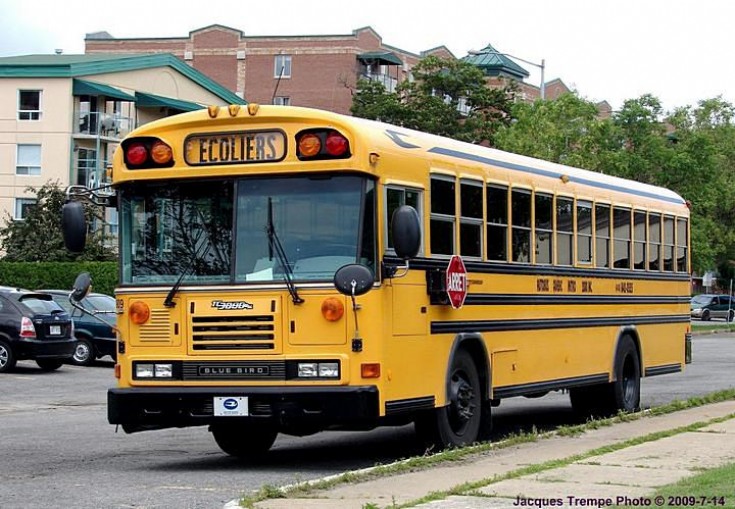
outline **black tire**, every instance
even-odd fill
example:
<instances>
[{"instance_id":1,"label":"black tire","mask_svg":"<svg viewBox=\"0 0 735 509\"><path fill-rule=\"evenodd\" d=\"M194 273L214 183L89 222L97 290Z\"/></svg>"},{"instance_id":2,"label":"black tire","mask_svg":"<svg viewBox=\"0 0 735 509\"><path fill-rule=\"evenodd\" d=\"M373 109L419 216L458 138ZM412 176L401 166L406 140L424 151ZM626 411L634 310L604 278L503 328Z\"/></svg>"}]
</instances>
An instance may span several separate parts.
<instances>
[{"instance_id":1,"label":"black tire","mask_svg":"<svg viewBox=\"0 0 735 509\"><path fill-rule=\"evenodd\" d=\"M6 372L10 371L15 367L17 360L9 344L5 341L0 341L0 372Z\"/></svg>"},{"instance_id":2,"label":"black tire","mask_svg":"<svg viewBox=\"0 0 735 509\"><path fill-rule=\"evenodd\" d=\"M242 459L257 459L263 456L269 451L277 436L279 430L272 423L266 424L241 423L215 423L210 426L210 430L217 444L224 453Z\"/></svg>"},{"instance_id":3,"label":"black tire","mask_svg":"<svg viewBox=\"0 0 735 509\"><path fill-rule=\"evenodd\" d=\"M735 310L730 310L728 314L727 322L731 322L735 321Z\"/></svg>"},{"instance_id":4,"label":"black tire","mask_svg":"<svg viewBox=\"0 0 735 509\"><path fill-rule=\"evenodd\" d=\"M710 311L705 309L702 314L701 320L704 321L709 321L711 318Z\"/></svg>"},{"instance_id":5,"label":"black tire","mask_svg":"<svg viewBox=\"0 0 735 509\"><path fill-rule=\"evenodd\" d=\"M78 338L74 353L70 361L71 364L82 366L90 366L95 360L96 356L94 348L90 341L85 338Z\"/></svg>"},{"instance_id":6,"label":"black tire","mask_svg":"<svg viewBox=\"0 0 735 509\"><path fill-rule=\"evenodd\" d=\"M39 367L44 371L53 371L61 367L63 363L61 360L51 359L39 359L35 361Z\"/></svg>"},{"instance_id":7,"label":"black tire","mask_svg":"<svg viewBox=\"0 0 735 509\"><path fill-rule=\"evenodd\" d=\"M483 439L489 432L490 422L482 423L483 417L489 418L490 402L483 405L481 387L476 366L469 353L465 350L458 350L452 361L447 388L449 400L446 406L432 410L416 419L415 424L416 433L426 446L440 450L469 445L476 442L482 434Z\"/></svg>"},{"instance_id":8,"label":"black tire","mask_svg":"<svg viewBox=\"0 0 735 509\"><path fill-rule=\"evenodd\" d=\"M633 341L629 336L624 336L619 342L616 351L614 371L614 377L615 381L611 383L581 387L570 389L570 401L575 412L583 417L610 417L621 411L628 413L638 411L640 407L641 372L638 352Z\"/></svg>"}]
</instances>

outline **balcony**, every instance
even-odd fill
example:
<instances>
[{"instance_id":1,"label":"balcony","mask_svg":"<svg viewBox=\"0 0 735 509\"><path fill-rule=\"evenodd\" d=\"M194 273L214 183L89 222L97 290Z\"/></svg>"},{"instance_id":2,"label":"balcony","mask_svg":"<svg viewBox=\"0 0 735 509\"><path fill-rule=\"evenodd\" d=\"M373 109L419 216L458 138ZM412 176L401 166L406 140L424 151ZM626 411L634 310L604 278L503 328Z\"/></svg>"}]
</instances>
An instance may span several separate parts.
<instances>
[{"instance_id":1,"label":"balcony","mask_svg":"<svg viewBox=\"0 0 735 509\"><path fill-rule=\"evenodd\" d=\"M395 91L398 81L397 79L386 74L371 74L361 73L358 78L380 83L383 85L387 92L391 93Z\"/></svg>"},{"instance_id":2,"label":"balcony","mask_svg":"<svg viewBox=\"0 0 735 509\"><path fill-rule=\"evenodd\" d=\"M121 139L136 127L132 118L119 115L101 112L82 112L78 111L74 113L77 120L74 127L74 135L78 135L105 138L116 140Z\"/></svg>"}]
</instances>

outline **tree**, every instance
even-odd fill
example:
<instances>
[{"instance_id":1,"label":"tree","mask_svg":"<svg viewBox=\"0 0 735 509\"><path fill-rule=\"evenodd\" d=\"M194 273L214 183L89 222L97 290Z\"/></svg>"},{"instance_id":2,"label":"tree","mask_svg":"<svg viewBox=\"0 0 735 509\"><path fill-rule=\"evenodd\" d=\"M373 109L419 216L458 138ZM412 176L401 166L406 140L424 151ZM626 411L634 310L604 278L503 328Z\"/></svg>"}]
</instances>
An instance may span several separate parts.
<instances>
[{"instance_id":1,"label":"tree","mask_svg":"<svg viewBox=\"0 0 735 509\"><path fill-rule=\"evenodd\" d=\"M491 89L486 84L484 75L477 67L464 61L430 56L420 61L413 69L414 81L402 81L393 93L386 91L382 84L367 80L359 80L351 111L355 116L377 120L408 128L474 143L493 144L495 135L500 126L509 124L511 117L511 109L515 89L511 86L501 89Z\"/></svg>"},{"instance_id":2,"label":"tree","mask_svg":"<svg viewBox=\"0 0 735 509\"><path fill-rule=\"evenodd\" d=\"M60 188L58 182L48 182L40 188L28 187L27 191L35 195L38 203L28 209L25 219L16 219L7 214L5 227L0 228L0 245L5 252L4 261L14 262L21 261L112 261L116 259L115 252L104 244L106 240L103 234L99 232L89 235L85 251L80 254L69 253L65 248L61 230L61 210L66 198L64 190ZM99 219L100 212L89 205L86 209L88 220Z\"/></svg>"}]
</instances>

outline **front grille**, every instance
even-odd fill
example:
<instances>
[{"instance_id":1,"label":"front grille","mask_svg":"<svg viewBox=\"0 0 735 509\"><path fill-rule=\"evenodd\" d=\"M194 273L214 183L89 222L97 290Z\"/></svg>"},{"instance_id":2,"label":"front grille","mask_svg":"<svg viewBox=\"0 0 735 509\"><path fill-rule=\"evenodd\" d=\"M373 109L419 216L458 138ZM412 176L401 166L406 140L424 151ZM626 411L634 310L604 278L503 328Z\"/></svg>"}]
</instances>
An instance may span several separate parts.
<instances>
[{"instance_id":1,"label":"front grille","mask_svg":"<svg viewBox=\"0 0 735 509\"><path fill-rule=\"evenodd\" d=\"M225 316L196 316L192 318L192 329L191 334L193 351L269 350L273 350L275 346L275 319L273 315L229 315Z\"/></svg>"},{"instance_id":2,"label":"front grille","mask_svg":"<svg viewBox=\"0 0 735 509\"><path fill-rule=\"evenodd\" d=\"M276 380L282 381L286 379L286 369L284 361L206 361L202 362L183 362L181 375L183 380L191 381L202 380Z\"/></svg>"}]
</instances>

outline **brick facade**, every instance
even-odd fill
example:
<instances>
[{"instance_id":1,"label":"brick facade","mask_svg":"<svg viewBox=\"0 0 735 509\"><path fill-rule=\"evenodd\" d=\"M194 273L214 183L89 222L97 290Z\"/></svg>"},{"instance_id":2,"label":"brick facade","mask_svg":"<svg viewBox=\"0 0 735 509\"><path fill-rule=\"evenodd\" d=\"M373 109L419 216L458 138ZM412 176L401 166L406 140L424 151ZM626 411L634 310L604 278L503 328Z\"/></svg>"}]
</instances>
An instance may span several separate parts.
<instances>
[{"instance_id":1,"label":"brick facade","mask_svg":"<svg viewBox=\"0 0 735 509\"><path fill-rule=\"evenodd\" d=\"M215 81L251 102L271 104L275 97L286 98L291 105L312 107L348 114L358 78L367 74L390 87L408 78L411 68L428 54L446 58L457 58L443 45L416 54L384 44L381 38L371 27L360 28L347 35L288 36L247 36L241 31L218 24L191 31L187 37L173 38L117 39L105 32L88 34L85 40L85 53L172 53ZM279 80L275 68L276 55L291 56L291 75ZM546 98L551 99L569 90L560 80L554 80L546 86ZM391 58L398 58L404 64L398 65L385 61L361 61L359 55L385 53ZM540 96L539 87L523 82L519 82L523 99L531 101ZM502 78L488 78L488 86L502 86Z\"/></svg>"}]
</instances>

